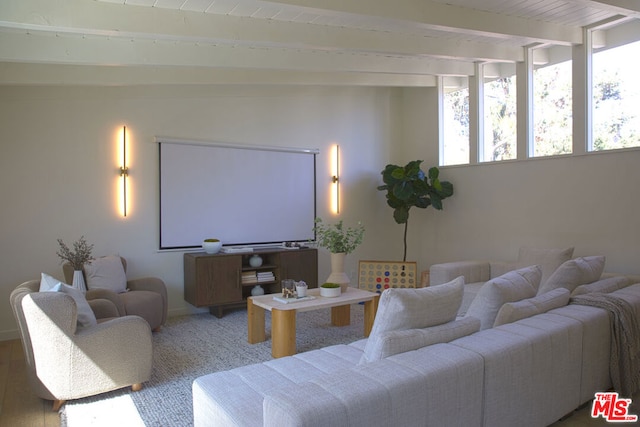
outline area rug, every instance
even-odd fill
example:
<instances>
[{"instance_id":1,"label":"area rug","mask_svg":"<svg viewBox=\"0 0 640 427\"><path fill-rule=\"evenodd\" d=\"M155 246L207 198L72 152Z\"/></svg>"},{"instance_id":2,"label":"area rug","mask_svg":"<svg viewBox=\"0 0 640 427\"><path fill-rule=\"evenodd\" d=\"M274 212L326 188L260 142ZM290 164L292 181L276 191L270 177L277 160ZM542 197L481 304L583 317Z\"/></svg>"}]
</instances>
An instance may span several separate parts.
<instances>
[{"instance_id":1,"label":"area rug","mask_svg":"<svg viewBox=\"0 0 640 427\"><path fill-rule=\"evenodd\" d=\"M267 341L251 345L247 341L247 310L230 311L220 319L207 313L170 318L162 330L153 336L154 348L152 377L139 392L133 392L128 388L66 403L61 410L61 427L110 426L129 427L140 426L157 426L168 427L193 426L192 395L191 385L194 379L206 374L272 359L270 338L271 316L267 311L266 319ZM351 305L351 325L340 327L330 326L330 309L297 313L297 350L302 352L336 344L349 343L363 338L363 305Z\"/></svg>"}]
</instances>

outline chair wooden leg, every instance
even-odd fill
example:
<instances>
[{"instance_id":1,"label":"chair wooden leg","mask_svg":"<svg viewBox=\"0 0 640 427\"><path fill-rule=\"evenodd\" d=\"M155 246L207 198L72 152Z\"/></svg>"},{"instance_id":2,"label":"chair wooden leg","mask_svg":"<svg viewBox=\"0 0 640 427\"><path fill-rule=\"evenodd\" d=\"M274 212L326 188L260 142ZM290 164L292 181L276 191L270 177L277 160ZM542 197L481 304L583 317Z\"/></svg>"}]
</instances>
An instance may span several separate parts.
<instances>
[{"instance_id":1,"label":"chair wooden leg","mask_svg":"<svg viewBox=\"0 0 640 427\"><path fill-rule=\"evenodd\" d=\"M59 409L63 406L66 401L64 400L55 400L53 401L52 410L55 412L59 411Z\"/></svg>"},{"instance_id":2,"label":"chair wooden leg","mask_svg":"<svg viewBox=\"0 0 640 427\"><path fill-rule=\"evenodd\" d=\"M142 385L141 383L136 383L131 386L132 391L136 392L141 390L143 386Z\"/></svg>"}]
</instances>

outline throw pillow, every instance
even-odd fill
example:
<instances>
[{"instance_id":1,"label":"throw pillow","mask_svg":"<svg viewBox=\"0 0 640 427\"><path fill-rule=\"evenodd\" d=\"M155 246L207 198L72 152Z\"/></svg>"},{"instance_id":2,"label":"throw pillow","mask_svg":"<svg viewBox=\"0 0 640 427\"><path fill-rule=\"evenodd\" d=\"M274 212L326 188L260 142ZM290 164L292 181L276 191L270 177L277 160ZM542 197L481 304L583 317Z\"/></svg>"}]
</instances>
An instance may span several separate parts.
<instances>
[{"instance_id":1,"label":"throw pillow","mask_svg":"<svg viewBox=\"0 0 640 427\"><path fill-rule=\"evenodd\" d=\"M97 325L97 320L83 293L80 291L68 285L58 282L57 285L48 290L48 292L62 292L72 297L76 304L77 308L77 323L81 326L85 327Z\"/></svg>"},{"instance_id":2,"label":"throw pillow","mask_svg":"<svg viewBox=\"0 0 640 427\"><path fill-rule=\"evenodd\" d=\"M540 284L544 284L560 265L569 260L570 260L573 255L574 249L573 247L562 249L547 249L528 247L520 247L518 259L518 263L522 267L534 265L540 265L542 273Z\"/></svg>"},{"instance_id":3,"label":"throw pillow","mask_svg":"<svg viewBox=\"0 0 640 427\"><path fill-rule=\"evenodd\" d=\"M609 293L628 286L632 284L632 282L628 277L622 276L615 276L599 280L592 283L581 285L575 288L571 294L572 298L574 296L596 292L603 293Z\"/></svg>"},{"instance_id":4,"label":"throw pillow","mask_svg":"<svg viewBox=\"0 0 640 427\"><path fill-rule=\"evenodd\" d=\"M494 327L504 324L511 323L529 317L546 312L555 308L563 307L569 303L570 293L567 289L559 288L543 294L530 298L519 301L504 304L499 310L494 323Z\"/></svg>"},{"instance_id":5,"label":"throw pillow","mask_svg":"<svg viewBox=\"0 0 640 427\"><path fill-rule=\"evenodd\" d=\"M411 288L389 288L381 294L375 319L371 334L378 334L392 330L423 328L437 325L454 320L461 303L464 287L464 278L460 276L452 281L441 285L415 289Z\"/></svg>"},{"instance_id":6,"label":"throw pillow","mask_svg":"<svg viewBox=\"0 0 640 427\"><path fill-rule=\"evenodd\" d=\"M41 273L41 280L39 290L41 292L49 291L60 283L60 280L56 279L53 277L47 274L43 273Z\"/></svg>"},{"instance_id":7,"label":"throw pillow","mask_svg":"<svg viewBox=\"0 0 640 427\"><path fill-rule=\"evenodd\" d=\"M117 293L122 293L127 291L127 285L126 274L120 257L115 255L97 258L90 263L84 265L84 271L88 289L107 289Z\"/></svg>"},{"instance_id":8,"label":"throw pillow","mask_svg":"<svg viewBox=\"0 0 640 427\"><path fill-rule=\"evenodd\" d=\"M472 316L480 319L481 323L480 329L487 329L492 327L494 323L498 312L504 303L517 301L535 296L542 275L540 266L535 265L512 271L501 276L490 280L481 287L478 294L469 307L465 316Z\"/></svg>"},{"instance_id":9,"label":"throw pillow","mask_svg":"<svg viewBox=\"0 0 640 427\"><path fill-rule=\"evenodd\" d=\"M388 357L392 355L414 350L438 343L445 343L461 337L469 335L478 331L480 326L480 321L472 317L466 317L443 324L420 329L409 329L388 331L373 339L369 338L373 345L365 346L364 352L360 360L359 364L375 361Z\"/></svg>"},{"instance_id":10,"label":"throw pillow","mask_svg":"<svg viewBox=\"0 0 640 427\"><path fill-rule=\"evenodd\" d=\"M538 295L560 287L566 288L571 292L579 286L597 281L601 276L604 269L605 261L605 256L592 256L588 257L580 257L567 261L560 266L538 290Z\"/></svg>"},{"instance_id":11,"label":"throw pillow","mask_svg":"<svg viewBox=\"0 0 640 427\"><path fill-rule=\"evenodd\" d=\"M424 288L412 289L403 289L391 288L384 291L381 295L373 327L365 346L365 355L372 354L382 344L378 342L385 333L390 331L425 328L449 322L456 318L456 314L461 304L464 290L464 278L461 276L448 283Z\"/></svg>"}]
</instances>

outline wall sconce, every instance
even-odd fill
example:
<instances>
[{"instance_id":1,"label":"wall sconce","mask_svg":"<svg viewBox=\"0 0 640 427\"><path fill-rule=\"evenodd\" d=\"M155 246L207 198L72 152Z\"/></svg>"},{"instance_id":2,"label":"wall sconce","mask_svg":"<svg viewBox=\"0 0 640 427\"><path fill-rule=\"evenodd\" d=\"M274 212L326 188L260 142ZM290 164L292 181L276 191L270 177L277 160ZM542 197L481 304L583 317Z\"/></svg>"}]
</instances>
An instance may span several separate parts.
<instances>
[{"instance_id":1,"label":"wall sconce","mask_svg":"<svg viewBox=\"0 0 640 427\"><path fill-rule=\"evenodd\" d=\"M340 211L340 205L339 182L340 178L339 159L339 145L336 144L332 149L331 162L331 180L332 184L331 195L331 209L333 213L338 214Z\"/></svg>"},{"instance_id":2,"label":"wall sconce","mask_svg":"<svg viewBox=\"0 0 640 427\"><path fill-rule=\"evenodd\" d=\"M122 133L122 160L121 165L119 169L119 173L122 181L122 189L121 198L122 214L125 218L127 215L127 179L129 174L129 170L127 164L127 145L126 126L123 126Z\"/></svg>"}]
</instances>

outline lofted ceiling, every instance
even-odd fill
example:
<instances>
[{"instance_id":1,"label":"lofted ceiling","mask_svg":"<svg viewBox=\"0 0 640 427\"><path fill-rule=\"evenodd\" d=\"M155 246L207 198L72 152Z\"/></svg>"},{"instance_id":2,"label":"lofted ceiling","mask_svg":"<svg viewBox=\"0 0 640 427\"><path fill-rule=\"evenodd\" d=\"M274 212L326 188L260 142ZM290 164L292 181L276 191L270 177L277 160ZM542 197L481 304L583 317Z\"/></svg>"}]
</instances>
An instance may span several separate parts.
<instances>
[{"instance_id":1,"label":"lofted ceiling","mask_svg":"<svg viewBox=\"0 0 640 427\"><path fill-rule=\"evenodd\" d=\"M1 0L0 5L0 84L73 84L106 85L183 84L316 84L394 86L432 86L436 77L473 75L475 62L511 62L524 60L524 45L570 46L582 43L583 27L604 28L599 35L605 45L607 24L621 23L636 40L640 39L640 1L635 0L245 0Z\"/></svg>"}]
</instances>

